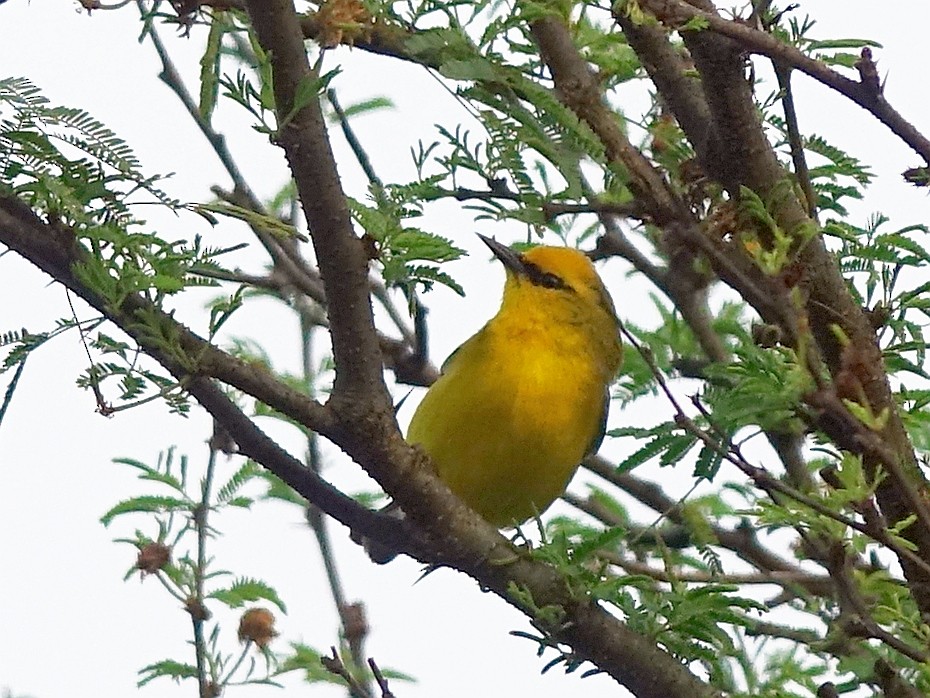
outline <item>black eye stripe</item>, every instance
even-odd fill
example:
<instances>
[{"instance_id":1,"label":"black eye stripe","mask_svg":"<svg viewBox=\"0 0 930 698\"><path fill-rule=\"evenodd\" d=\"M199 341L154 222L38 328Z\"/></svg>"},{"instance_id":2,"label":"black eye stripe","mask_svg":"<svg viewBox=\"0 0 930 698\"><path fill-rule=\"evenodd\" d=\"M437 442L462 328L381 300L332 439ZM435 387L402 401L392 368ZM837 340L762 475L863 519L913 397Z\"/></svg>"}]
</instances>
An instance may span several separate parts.
<instances>
[{"instance_id":1,"label":"black eye stripe","mask_svg":"<svg viewBox=\"0 0 930 698\"><path fill-rule=\"evenodd\" d=\"M557 275L550 272L545 272L536 265L524 260L524 267L525 273L528 278L533 284L547 288L554 289L573 290L562 278Z\"/></svg>"}]
</instances>

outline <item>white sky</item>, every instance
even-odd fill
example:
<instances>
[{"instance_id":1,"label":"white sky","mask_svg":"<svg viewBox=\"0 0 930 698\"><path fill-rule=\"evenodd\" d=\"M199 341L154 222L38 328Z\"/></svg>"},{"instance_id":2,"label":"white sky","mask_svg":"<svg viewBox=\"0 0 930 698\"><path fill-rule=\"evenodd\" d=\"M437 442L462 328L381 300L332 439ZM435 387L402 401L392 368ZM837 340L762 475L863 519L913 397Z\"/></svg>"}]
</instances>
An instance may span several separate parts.
<instances>
[{"instance_id":1,"label":"white sky","mask_svg":"<svg viewBox=\"0 0 930 698\"><path fill-rule=\"evenodd\" d=\"M128 468L111 463L113 457L131 457L154 464L160 451L174 444L196 464L205 462L209 423L200 413L182 421L156 403L106 419L96 414L92 395L73 386L87 361L75 335L69 334L32 356L0 433L0 687L37 698L84 694L112 698L134 692L137 669L168 656L190 662L188 615L153 581L121 581L135 556L132 548L110 542L146 525L145 518L119 520L106 530L98 517L117 501L143 492ZM174 96L156 79L159 67L152 45L136 43L139 28L132 5L119 12L77 13L73 2L11 0L0 7L0 76L27 76L53 103L85 108L132 145L148 173L176 173L165 188L185 200L209 200L211 184L229 185L225 172ZM415 585L420 567L406 559L375 568L337 526L332 526L347 594L366 603L372 628L367 647L382 667L398 668L420 679L418 685L393 684L398 697L501 695L557 696L582 691L589 697L625 695L610 678L565 676L557 669L540 678L534 644L508 635L509 630L530 630L524 618L462 575L444 570ZM220 567L268 580L288 603L290 613L278 620L281 640L301 640L323 650L335 643L338 625L313 540L296 509L261 505L213 521L225 534L212 549ZM389 95L398 108L357 120L355 125L382 178L411 177L409 146L433 138L433 123L465 115L425 70L343 49L338 55L345 72L334 82L344 106L377 95ZM926 2L885 2L880 12L863 0L805 2L803 8L820 19L821 37L868 36L886 45L876 53L889 100L928 132L926 81L918 55L930 17ZM866 113L802 79L798 99L803 129L812 130L874 166L882 178L858 213L882 209L900 226L926 219L924 193L902 186L897 174L919 160ZM473 254L448 269L467 287L467 300L441 289L427 298L431 310L433 358L438 362L491 315L502 278L475 237L469 215L449 205L426 220ZM0 332L24 327L40 332L68 313L63 290L10 253L0 260ZM224 108L215 118L260 196L276 191L284 177L283 156L253 132L241 112ZM281 367L297 370L297 330L289 314L268 301L233 320L231 334L260 337ZM645 321L647 301L643 284L622 282L623 264L615 263L606 270L621 317ZM212 232L195 218L152 217L170 238L203 233L211 244L224 245L242 234L230 225ZM329 449L327 477L350 490L369 488L358 468ZM195 95L199 37L169 44ZM349 191L361 199L365 183L337 133L333 136ZM141 692L153 696L192 695L193 683L177 686L162 679ZM214 603L216 614L227 621L222 643L234 654L237 612L225 613ZM264 424L299 456L300 440L284 427ZM231 689L228 695L275 696L276 688ZM483 225L479 231L516 239L521 230ZM179 313L193 322L200 306L187 304ZM315 689L314 695L344 696L343 689ZM284 681L299 695L308 692L296 678ZM613 425L632 419L614 412Z\"/></svg>"}]
</instances>

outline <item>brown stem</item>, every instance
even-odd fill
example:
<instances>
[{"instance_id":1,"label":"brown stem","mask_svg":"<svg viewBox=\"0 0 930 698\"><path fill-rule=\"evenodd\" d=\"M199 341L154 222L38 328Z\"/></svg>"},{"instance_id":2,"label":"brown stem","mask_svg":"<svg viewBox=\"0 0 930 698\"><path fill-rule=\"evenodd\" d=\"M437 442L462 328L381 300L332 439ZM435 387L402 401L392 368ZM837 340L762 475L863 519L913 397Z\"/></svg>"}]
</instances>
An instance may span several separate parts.
<instances>
[{"instance_id":1,"label":"brown stem","mask_svg":"<svg viewBox=\"0 0 930 698\"><path fill-rule=\"evenodd\" d=\"M892 107L880 92L870 88L867 84L849 79L830 68L824 63L808 56L796 48L780 41L772 35L741 22L724 19L715 12L712 4L703 10L681 0L643 0L642 6L664 22L678 28L694 18L706 22L708 32L734 40L743 48L768 57L780 63L797 69L848 98L864 109L868 111L900 138L930 164L930 141Z\"/></svg>"},{"instance_id":2,"label":"brown stem","mask_svg":"<svg viewBox=\"0 0 930 698\"><path fill-rule=\"evenodd\" d=\"M546 17L532 22L531 30L544 62L552 74L560 100L572 109L598 136L605 148L608 161L615 166L622 165L626 171L620 174L628 178L628 186L658 225L687 215L687 210L661 174L629 140L619 127L616 116L604 102L599 81L589 65L579 53L567 28L560 18Z\"/></svg>"},{"instance_id":3,"label":"brown stem","mask_svg":"<svg viewBox=\"0 0 930 698\"><path fill-rule=\"evenodd\" d=\"M674 523L687 526L688 522L683 510L681 503L668 496L660 486L637 477L630 473L618 473L613 465L604 459L593 455L584 462L588 469L622 490ZM772 552L760 544L754 530L745 526L740 526L730 529L708 521L713 536L721 546L730 550L747 562L761 570L773 572L797 572L801 569L793 563Z\"/></svg>"},{"instance_id":4,"label":"brown stem","mask_svg":"<svg viewBox=\"0 0 930 698\"><path fill-rule=\"evenodd\" d=\"M818 354L834 377L841 377L848 367L844 356L855 355L858 365L869 367L858 376L867 405L875 415L887 410L887 423L875 437L884 442L890 459L876 459L860 445L850 450L864 455L867 471L872 478L882 464L891 475L878 486L879 505L893 526L916 512L919 520L902 533L920 550L915 559L930 558L930 516L925 516L927 488L893 398L872 327L852 297L835 262L820 236L798 240L797 262L802 278L796 288L807 299L800 313L784 292L774 293L776 277L763 277L736 254L728 254L723 243L712 241L691 226L683 226L677 231L705 251L719 275L753 304L767 322L776 322L788 333L790 345L805 348L803 360L824 393ZM743 46L716 31L681 31L699 74L716 135L713 150L701 146L707 142L706 132L690 133L687 124L680 120L707 174L738 196L741 186L752 188L763 200L772 202L772 212L782 230L791 236L813 225L799 201L782 186L787 177L764 134L750 85L744 78ZM930 575L907 554L900 559L919 607L930 613ZM681 8L689 18L695 11L714 18L710 26L737 26L714 15L712 3L701 3L708 11L671 0L657 0L647 5L663 19L673 8ZM825 429L831 437L850 444L840 428ZM825 427L837 427L831 421L833 413L821 423ZM772 39L747 27L740 27L744 30ZM817 348L807 339L809 329Z\"/></svg>"},{"instance_id":5,"label":"brown stem","mask_svg":"<svg viewBox=\"0 0 930 698\"><path fill-rule=\"evenodd\" d=\"M336 374L331 402L336 410L350 404L354 410L374 410L391 415L391 400L383 379L381 360L369 294L368 263L364 246L355 234L328 137L319 99L315 96L293 113L297 94L318 77L310 67L304 47L304 39L293 3L289 0L246 3L258 39L270 56L279 129L277 139L284 151L295 180L329 301L330 327Z\"/></svg>"}]
</instances>

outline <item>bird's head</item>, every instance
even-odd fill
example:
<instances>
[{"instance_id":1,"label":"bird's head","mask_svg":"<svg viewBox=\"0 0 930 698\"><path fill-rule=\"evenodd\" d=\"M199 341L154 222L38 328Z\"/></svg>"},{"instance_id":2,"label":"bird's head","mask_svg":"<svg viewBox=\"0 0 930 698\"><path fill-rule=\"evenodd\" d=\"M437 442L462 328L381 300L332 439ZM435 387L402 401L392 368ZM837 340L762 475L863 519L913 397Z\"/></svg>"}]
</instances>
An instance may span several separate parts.
<instances>
[{"instance_id":1,"label":"bird's head","mask_svg":"<svg viewBox=\"0 0 930 698\"><path fill-rule=\"evenodd\" d=\"M598 315L605 314L616 323L614 306L606 289L589 258L575 248L543 246L532 248L522 254L490 238L478 235L507 270L507 280L504 293L506 303L511 299L523 306L524 299L531 303L558 307L564 304L585 308Z\"/></svg>"}]
</instances>

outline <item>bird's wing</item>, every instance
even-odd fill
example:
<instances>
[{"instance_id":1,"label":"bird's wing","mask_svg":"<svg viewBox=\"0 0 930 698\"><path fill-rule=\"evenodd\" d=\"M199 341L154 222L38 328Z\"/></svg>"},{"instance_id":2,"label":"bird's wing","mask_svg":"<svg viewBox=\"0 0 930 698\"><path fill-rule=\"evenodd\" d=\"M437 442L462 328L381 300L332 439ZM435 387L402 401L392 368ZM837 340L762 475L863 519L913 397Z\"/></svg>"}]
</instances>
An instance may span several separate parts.
<instances>
[{"instance_id":1,"label":"bird's wing","mask_svg":"<svg viewBox=\"0 0 930 698\"><path fill-rule=\"evenodd\" d=\"M445 360L440 367L441 376L447 374L453 371L456 364L465 354L469 353L469 349L481 341L483 334L483 329L478 332L467 340L453 351Z\"/></svg>"},{"instance_id":2,"label":"bird's wing","mask_svg":"<svg viewBox=\"0 0 930 698\"><path fill-rule=\"evenodd\" d=\"M595 435L587 449L585 455L591 455L596 453L602 444L606 431L607 422L610 398L609 388L605 390L599 427Z\"/></svg>"}]
</instances>

